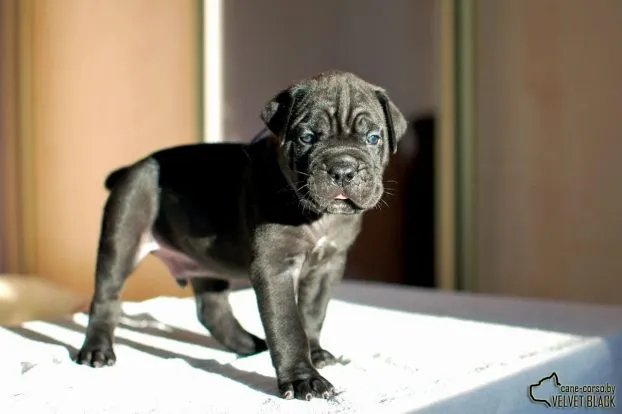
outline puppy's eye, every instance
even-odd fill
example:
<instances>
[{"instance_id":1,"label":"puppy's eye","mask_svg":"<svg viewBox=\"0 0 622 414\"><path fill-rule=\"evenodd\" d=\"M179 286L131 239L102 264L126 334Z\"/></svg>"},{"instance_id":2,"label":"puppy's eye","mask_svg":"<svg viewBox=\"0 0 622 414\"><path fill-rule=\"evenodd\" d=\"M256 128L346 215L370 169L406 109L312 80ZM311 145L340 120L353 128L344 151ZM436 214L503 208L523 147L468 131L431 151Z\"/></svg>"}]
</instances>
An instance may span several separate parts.
<instances>
[{"instance_id":1,"label":"puppy's eye","mask_svg":"<svg viewBox=\"0 0 622 414\"><path fill-rule=\"evenodd\" d=\"M309 145L314 143L317 141L317 137L314 134L310 133L305 133L299 137L299 141L307 145Z\"/></svg>"},{"instance_id":2,"label":"puppy's eye","mask_svg":"<svg viewBox=\"0 0 622 414\"><path fill-rule=\"evenodd\" d=\"M375 133L371 133L373 134L369 134L366 138L366 142L371 145L377 145L378 143L381 139L380 135L379 135Z\"/></svg>"}]
</instances>

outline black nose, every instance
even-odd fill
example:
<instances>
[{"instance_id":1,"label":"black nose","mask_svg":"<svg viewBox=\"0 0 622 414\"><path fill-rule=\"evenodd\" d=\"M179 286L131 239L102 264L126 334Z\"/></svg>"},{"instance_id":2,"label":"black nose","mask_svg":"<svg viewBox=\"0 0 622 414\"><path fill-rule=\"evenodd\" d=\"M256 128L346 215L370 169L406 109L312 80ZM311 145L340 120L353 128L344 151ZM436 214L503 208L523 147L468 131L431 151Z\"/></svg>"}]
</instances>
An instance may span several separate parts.
<instances>
[{"instance_id":1,"label":"black nose","mask_svg":"<svg viewBox=\"0 0 622 414\"><path fill-rule=\"evenodd\" d=\"M335 183L341 186L343 186L351 182L354 177L355 177L357 168L355 164L342 162L332 165L328 170L328 174Z\"/></svg>"}]
</instances>

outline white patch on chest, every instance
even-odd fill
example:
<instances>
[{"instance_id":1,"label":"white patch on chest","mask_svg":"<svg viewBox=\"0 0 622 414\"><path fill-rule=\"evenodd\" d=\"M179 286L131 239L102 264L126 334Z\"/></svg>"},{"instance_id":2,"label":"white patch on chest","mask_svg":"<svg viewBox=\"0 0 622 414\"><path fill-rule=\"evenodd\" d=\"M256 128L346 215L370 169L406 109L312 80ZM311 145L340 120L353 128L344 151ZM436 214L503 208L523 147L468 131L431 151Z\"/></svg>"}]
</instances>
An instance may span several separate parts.
<instances>
[{"instance_id":1,"label":"white patch on chest","mask_svg":"<svg viewBox=\"0 0 622 414\"><path fill-rule=\"evenodd\" d=\"M296 301L297 297L298 286L300 275L303 267L304 261L304 255L299 255L297 256L293 256L286 259L289 266L286 272L289 274L292 279L293 283L294 290Z\"/></svg>"},{"instance_id":2,"label":"white patch on chest","mask_svg":"<svg viewBox=\"0 0 622 414\"><path fill-rule=\"evenodd\" d=\"M333 241L329 240L327 236L322 236L315 244L312 250L312 255L315 255L316 260L323 260L326 253L327 249L332 249L336 248L336 244Z\"/></svg>"},{"instance_id":3,"label":"white patch on chest","mask_svg":"<svg viewBox=\"0 0 622 414\"><path fill-rule=\"evenodd\" d=\"M149 254L159 250L160 246L158 244L154 239L150 233L142 237L138 250L135 257L135 266L139 263Z\"/></svg>"},{"instance_id":4,"label":"white patch on chest","mask_svg":"<svg viewBox=\"0 0 622 414\"><path fill-rule=\"evenodd\" d=\"M288 270L291 272L296 300L298 297L298 292L299 282L304 265L305 260L309 260L313 263L321 262L326 256L327 252L336 248L336 244L326 236L322 236L316 241L308 255L302 255L289 258L291 268Z\"/></svg>"}]
</instances>

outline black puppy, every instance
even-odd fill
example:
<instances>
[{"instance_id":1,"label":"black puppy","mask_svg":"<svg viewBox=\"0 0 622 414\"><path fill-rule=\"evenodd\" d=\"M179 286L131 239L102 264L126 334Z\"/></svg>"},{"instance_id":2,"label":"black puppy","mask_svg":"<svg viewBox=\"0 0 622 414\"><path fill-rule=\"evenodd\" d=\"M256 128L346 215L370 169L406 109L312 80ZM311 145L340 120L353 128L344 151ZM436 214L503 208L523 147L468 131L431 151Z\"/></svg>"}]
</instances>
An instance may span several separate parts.
<instances>
[{"instance_id":1,"label":"black puppy","mask_svg":"<svg viewBox=\"0 0 622 414\"><path fill-rule=\"evenodd\" d=\"M152 254L161 259L181 285L190 282L195 294L199 320L219 342L237 354L248 355L269 349L283 398L330 397L334 388L316 369L335 360L320 344L320 334L332 288L342 277L348 251L360 231L362 213L377 205L383 194L383 172L406 127L405 119L383 90L349 73L333 71L294 84L274 97L262 111L261 116L271 134L268 138L249 144L195 144L166 149L154 153L130 166L116 170L105 181L110 193L104 208L97 258L95 284L85 341L77 356L77 362L96 367L114 364L113 338L120 310L120 294L127 278L146 255ZM246 332L234 317L228 300L229 279L248 276L255 291L266 341Z\"/></svg>"}]
</instances>

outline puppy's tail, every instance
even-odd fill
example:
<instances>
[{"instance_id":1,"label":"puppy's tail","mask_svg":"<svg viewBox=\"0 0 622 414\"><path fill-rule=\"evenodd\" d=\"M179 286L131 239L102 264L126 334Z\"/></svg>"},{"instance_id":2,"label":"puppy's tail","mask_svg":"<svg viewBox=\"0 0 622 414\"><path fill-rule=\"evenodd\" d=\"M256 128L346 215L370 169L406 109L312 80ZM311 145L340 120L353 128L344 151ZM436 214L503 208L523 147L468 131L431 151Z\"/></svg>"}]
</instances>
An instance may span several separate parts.
<instances>
[{"instance_id":1,"label":"puppy's tail","mask_svg":"<svg viewBox=\"0 0 622 414\"><path fill-rule=\"evenodd\" d=\"M110 173L107 177L104 184L107 190L111 190L121 177L127 172L128 168L129 167L122 167Z\"/></svg>"}]
</instances>

